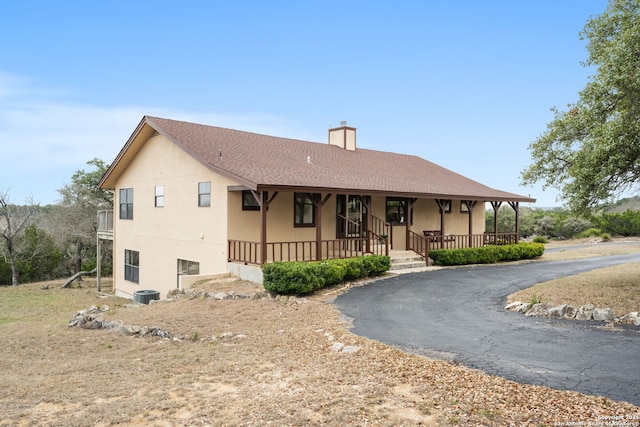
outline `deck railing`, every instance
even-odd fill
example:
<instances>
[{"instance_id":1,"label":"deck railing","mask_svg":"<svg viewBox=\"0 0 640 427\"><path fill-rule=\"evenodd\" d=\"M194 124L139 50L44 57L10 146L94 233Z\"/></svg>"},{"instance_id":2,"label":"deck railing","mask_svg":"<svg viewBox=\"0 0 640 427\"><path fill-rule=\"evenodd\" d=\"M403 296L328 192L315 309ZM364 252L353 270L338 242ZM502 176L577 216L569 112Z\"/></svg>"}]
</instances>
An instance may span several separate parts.
<instances>
[{"instance_id":1,"label":"deck railing","mask_svg":"<svg viewBox=\"0 0 640 427\"><path fill-rule=\"evenodd\" d=\"M285 261L311 261L338 258L349 258L364 255L368 253L389 256L389 240L372 232L367 232L368 238L353 238L322 240L319 246L321 252L318 257L318 245L316 241L307 241L267 242L266 247L266 262ZM259 265L261 261L260 243L256 242L235 240L228 240L228 261Z\"/></svg>"},{"instance_id":2,"label":"deck railing","mask_svg":"<svg viewBox=\"0 0 640 427\"><path fill-rule=\"evenodd\" d=\"M518 242L516 233L492 233L465 235L430 235L427 237L409 230L407 233L407 249L413 251L427 259L430 250L443 249L455 249L493 245L497 245L514 244Z\"/></svg>"},{"instance_id":3,"label":"deck railing","mask_svg":"<svg viewBox=\"0 0 640 427\"><path fill-rule=\"evenodd\" d=\"M428 259L429 246L426 236L418 234L408 229L407 234L407 250L411 250L422 256L425 260L425 263Z\"/></svg>"},{"instance_id":4,"label":"deck railing","mask_svg":"<svg viewBox=\"0 0 640 427\"><path fill-rule=\"evenodd\" d=\"M285 261L310 261L361 256L368 253L380 255L389 255L389 239L367 230L367 238L352 238L325 240L320 241L320 245L315 241L267 242L266 247L266 262ZM513 233L495 233L464 235L437 235L427 237L408 230L407 239L407 249L415 252L427 259L430 250L441 249L454 249L492 245L512 244L517 242L517 235ZM259 265L262 263L260 248L260 243L256 242L235 240L228 240L228 261ZM321 252L319 257L317 253L319 247Z\"/></svg>"}]
</instances>

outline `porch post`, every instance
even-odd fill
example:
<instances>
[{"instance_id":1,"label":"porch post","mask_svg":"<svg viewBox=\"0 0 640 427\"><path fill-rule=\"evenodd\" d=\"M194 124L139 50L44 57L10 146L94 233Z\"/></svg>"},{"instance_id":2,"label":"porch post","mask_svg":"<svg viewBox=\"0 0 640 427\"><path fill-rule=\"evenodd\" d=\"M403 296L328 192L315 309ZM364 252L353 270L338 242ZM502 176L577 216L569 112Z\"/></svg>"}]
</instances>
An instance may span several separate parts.
<instances>
[{"instance_id":1,"label":"porch post","mask_svg":"<svg viewBox=\"0 0 640 427\"><path fill-rule=\"evenodd\" d=\"M97 284L97 291L101 293L101 256L102 258L101 249L101 240L99 236L97 236L96 257L97 262L96 266Z\"/></svg>"},{"instance_id":2,"label":"porch post","mask_svg":"<svg viewBox=\"0 0 640 427\"><path fill-rule=\"evenodd\" d=\"M472 231L473 227L473 209L477 203L477 201L466 200L462 202L467 206L469 216L468 221L468 227L469 235L468 237L469 241L468 243L469 247L473 247L473 239L472 235L473 235Z\"/></svg>"},{"instance_id":3,"label":"porch post","mask_svg":"<svg viewBox=\"0 0 640 427\"><path fill-rule=\"evenodd\" d=\"M449 201L441 199L436 199L436 201L439 207L440 211L441 220L440 223L440 247L444 249L444 243L445 241L444 236L445 222L445 218L446 202L452 203Z\"/></svg>"},{"instance_id":4,"label":"porch post","mask_svg":"<svg viewBox=\"0 0 640 427\"><path fill-rule=\"evenodd\" d=\"M267 211L268 207L267 194L264 190L259 192L260 208L261 219L260 228L260 239L261 257L260 261L261 266L265 264L267 259Z\"/></svg>"},{"instance_id":5,"label":"porch post","mask_svg":"<svg viewBox=\"0 0 640 427\"><path fill-rule=\"evenodd\" d=\"M332 194L327 194L324 199L316 199L312 194L308 194L316 210L316 260L318 261L322 260L322 208L327 201L329 200Z\"/></svg>"},{"instance_id":6,"label":"porch post","mask_svg":"<svg viewBox=\"0 0 640 427\"><path fill-rule=\"evenodd\" d=\"M360 196L361 202L365 207L367 212L366 213L366 221L365 238L366 236L365 245L365 253L370 253L371 251L370 232L372 220L371 207L371 200L370 196Z\"/></svg>"},{"instance_id":7,"label":"porch post","mask_svg":"<svg viewBox=\"0 0 640 427\"><path fill-rule=\"evenodd\" d=\"M501 201L493 201L492 200L491 205L494 210L494 244L498 243L497 242L498 226L498 212L500 207L502 203Z\"/></svg>"},{"instance_id":8,"label":"porch post","mask_svg":"<svg viewBox=\"0 0 640 427\"><path fill-rule=\"evenodd\" d=\"M405 212L405 220L406 230L405 237L406 235L405 249L409 249L411 245L410 238L410 230L412 223L411 218L412 220L412 215L413 207L417 199L412 197L411 199L407 199L405 203L406 207Z\"/></svg>"},{"instance_id":9,"label":"porch post","mask_svg":"<svg viewBox=\"0 0 640 427\"><path fill-rule=\"evenodd\" d=\"M508 202L510 206L514 209L515 215L515 243L517 244L519 241L519 202Z\"/></svg>"}]
</instances>

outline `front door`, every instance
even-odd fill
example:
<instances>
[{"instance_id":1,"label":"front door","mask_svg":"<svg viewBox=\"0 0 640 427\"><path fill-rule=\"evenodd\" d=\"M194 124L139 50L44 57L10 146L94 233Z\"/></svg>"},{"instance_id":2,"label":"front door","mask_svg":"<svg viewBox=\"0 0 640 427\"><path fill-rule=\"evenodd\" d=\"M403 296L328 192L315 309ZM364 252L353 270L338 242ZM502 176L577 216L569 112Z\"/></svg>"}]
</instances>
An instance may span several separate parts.
<instances>
[{"instance_id":1,"label":"front door","mask_svg":"<svg viewBox=\"0 0 640 427\"><path fill-rule=\"evenodd\" d=\"M337 238L358 238L364 236L366 229L366 206L362 201L361 196L347 195L338 195L336 204L337 212L337 227L336 234Z\"/></svg>"}]
</instances>

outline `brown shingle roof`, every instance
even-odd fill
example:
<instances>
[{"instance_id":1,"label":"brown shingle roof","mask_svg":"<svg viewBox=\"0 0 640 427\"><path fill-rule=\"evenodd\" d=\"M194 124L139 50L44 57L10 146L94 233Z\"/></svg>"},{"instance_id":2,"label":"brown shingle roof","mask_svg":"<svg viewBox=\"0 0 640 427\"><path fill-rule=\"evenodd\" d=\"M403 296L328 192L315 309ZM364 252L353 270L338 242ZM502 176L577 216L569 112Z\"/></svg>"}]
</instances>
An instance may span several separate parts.
<instances>
[{"instance_id":1,"label":"brown shingle roof","mask_svg":"<svg viewBox=\"0 0 640 427\"><path fill-rule=\"evenodd\" d=\"M535 201L530 198L493 189L421 158L414 156L357 148L354 152L324 143L317 143L278 137L166 119L145 116L129 141L128 146L146 124L176 143L196 159L213 170L235 179L250 188L277 189L332 189L355 194L402 194L407 196L506 201ZM121 156L122 152L114 163L113 168Z\"/></svg>"}]
</instances>

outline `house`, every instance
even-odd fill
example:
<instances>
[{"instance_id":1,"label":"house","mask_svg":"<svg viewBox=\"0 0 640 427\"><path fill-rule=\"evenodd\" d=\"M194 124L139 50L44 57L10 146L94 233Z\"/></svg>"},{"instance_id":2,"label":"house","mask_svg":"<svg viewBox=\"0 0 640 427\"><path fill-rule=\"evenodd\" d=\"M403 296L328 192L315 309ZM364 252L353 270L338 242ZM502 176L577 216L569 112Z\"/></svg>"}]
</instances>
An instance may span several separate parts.
<instances>
[{"instance_id":1,"label":"house","mask_svg":"<svg viewBox=\"0 0 640 427\"><path fill-rule=\"evenodd\" d=\"M228 272L260 282L262 264L279 260L317 260L374 253L385 254L395 250L412 250L426 258L429 248L476 246L497 241L517 241L517 229L511 234L485 233L485 202L496 208L507 201L517 213L519 203L536 200L491 188L416 156L357 148L356 129L343 123L337 128L329 129L328 143L317 143L146 116L137 127L99 183L100 188L114 191L115 217L113 221L114 279L117 295L131 298L137 290L157 290L164 297L169 290L215 274Z\"/></svg>"}]
</instances>

